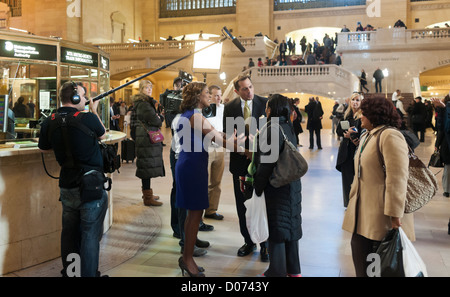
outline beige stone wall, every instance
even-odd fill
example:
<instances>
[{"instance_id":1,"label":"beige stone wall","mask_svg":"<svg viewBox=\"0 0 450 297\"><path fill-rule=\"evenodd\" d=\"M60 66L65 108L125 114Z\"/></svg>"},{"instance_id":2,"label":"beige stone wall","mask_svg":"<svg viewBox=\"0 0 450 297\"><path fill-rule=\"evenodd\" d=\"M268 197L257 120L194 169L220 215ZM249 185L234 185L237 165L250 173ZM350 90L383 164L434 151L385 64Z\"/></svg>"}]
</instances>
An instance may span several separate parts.
<instances>
[{"instance_id":1,"label":"beige stone wall","mask_svg":"<svg viewBox=\"0 0 450 297\"><path fill-rule=\"evenodd\" d=\"M437 1L421 3L411 3L409 6L409 17L408 22L409 24L408 29L420 29L436 23L446 22L450 21L450 1L446 0L440 0L442 1ZM415 21L416 18L420 20L417 24Z\"/></svg>"},{"instance_id":2,"label":"beige stone wall","mask_svg":"<svg viewBox=\"0 0 450 297\"><path fill-rule=\"evenodd\" d=\"M27 0L22 0L22 17L14 17L10 18L10 26L16 28L23 29L38 35L47 37L52 35L67 38L66 1L45 0L41 1ZM41 8L45 6L45 10Z\"/></svg>"},{"instance_id":3,"label":"beige stone wall","mask_svg":"<svg viewBox=\"0 0 450 297\"><path fill-rule=\"evenodd\" d=\"M69 18L66 13L67 7L75 1L49 0L36 1L32 0L22 0L22 17L10 18L10 26L27 30L41 36L57 36L77 42L92 43L109 43L113 40L117 42L120 36L117 30L120 22L125 22L125 33L124 40L140 38L144 41L158 41L161 37L176 36L201 32L220 35L223 25L233 30L233 35L249 37L259 32L272 38L281 40L292 31L320 26L341 28L345 24L353 31L356 27L356 22L361 21L364 26L370 24L376 28L387 28L393 25L398 19L402 19L409 28L422 28L434 23L450 20L450 3L446 0L427 2L411 3L407 0L380 0L380 17L368 17L365 7L347 7L328 9L316 9L273 12L273 0L237 0L236 14L214 16L159 19L159 0L101 0L95 1L79 0L81 4L82 18ZM112 32L111 17L112 12L118 12L113 15L115 22L115 33ZM368 1L367 7L373 3ZM419 22L414 22L417 17Z\"/></svg>"}]
</instances>

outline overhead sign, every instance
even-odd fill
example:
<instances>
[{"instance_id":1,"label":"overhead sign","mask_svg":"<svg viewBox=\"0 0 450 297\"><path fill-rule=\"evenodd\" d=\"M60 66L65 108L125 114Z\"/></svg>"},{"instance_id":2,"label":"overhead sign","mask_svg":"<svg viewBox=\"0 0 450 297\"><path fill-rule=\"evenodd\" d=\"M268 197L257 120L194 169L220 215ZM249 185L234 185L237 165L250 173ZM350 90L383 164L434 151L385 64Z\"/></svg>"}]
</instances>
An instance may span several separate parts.
<instances>
[{"instance_id":1,"label":"overhead sign","mask_svg":"<svg viewBox=\"0 0 450 297\"><path fill-rule=\"evenodd\" d=\"M14 58L29 59L38 60L53 61L57 61L57 45L51 45L39 44L6 40L0 40L0 56L5 57Z\"/></svg>"},{"instance_id":2,"label":"overhead sign","mask_svg":"<svg viewBox=\"0 0 450 297\"><path fill-rule=\"evenodd\" d=\"M96 53L89 52L80 50L61 47L61 62L66 63L76 64L93 67L98 67L98 54Z\"/></svg>"},{"instance_id":3,"label":"overhead sign","mask_svg":"<svg viewBox=\"0 0 450 297\"><path fill-rule=\"evenodd\" d=\"M109 59L101 55L100 56L100 61L101 59L100 66L103 70L109 71L109 61L110 63Z\"/></svg>"}]
</instances>

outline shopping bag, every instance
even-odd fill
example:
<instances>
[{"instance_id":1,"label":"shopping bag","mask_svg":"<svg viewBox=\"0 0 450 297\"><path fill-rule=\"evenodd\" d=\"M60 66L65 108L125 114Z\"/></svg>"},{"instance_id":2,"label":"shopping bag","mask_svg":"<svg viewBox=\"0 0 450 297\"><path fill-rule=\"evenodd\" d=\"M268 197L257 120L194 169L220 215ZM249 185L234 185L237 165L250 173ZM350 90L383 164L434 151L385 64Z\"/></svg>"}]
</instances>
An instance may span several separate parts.
<instances>
[{"instance_id":1,"label":"shopping bag","mask_svg":"<svg viewBox=\"0 0 450 297\"><path fill-rule=\"evenodd\" d=\"M403 269L406 277L426 277L428 276L425 264L414 247L412 243L408 238L402 228L399 228L402 247Z\"/></svg>"},{"instance_id":2,"label":"shopping bag","mask_svg":"<svg viewBox=\"0 0 450 297\"><path fill-rule=\"evenodd\" d=\"M246 222L248 231L253 242L256 244L267 241L269 234L266 207L265 197L263 192L261 196L256 195L254 190L252 198L245 201L244 204L246 208Z\"/></svg>"},{"instance_id":3,"label":"shopping bag","mask_svg":"<svg viewBox=\"0 0 450 297\"><path fill-rule=\"evenodd\" d=\"M405 275L403 268L402 241L401 243L400 233L398 229L393 229L388 232L379 245L376 252L380 257L380 277L404 277Z\"/></svg>"}]
</instances>

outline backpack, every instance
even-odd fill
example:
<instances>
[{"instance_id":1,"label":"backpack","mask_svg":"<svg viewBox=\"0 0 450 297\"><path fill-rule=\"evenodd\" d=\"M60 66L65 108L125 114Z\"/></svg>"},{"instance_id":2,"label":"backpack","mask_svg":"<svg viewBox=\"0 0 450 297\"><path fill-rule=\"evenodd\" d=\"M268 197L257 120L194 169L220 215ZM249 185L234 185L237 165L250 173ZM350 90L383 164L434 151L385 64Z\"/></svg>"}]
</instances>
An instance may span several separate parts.
<instances>
[{"instance_id":1,"label":"backpack","mask_svg":"<svg viewBox=\"0 0 450 297\"><path fill-rule=\"evenodd\" d=\"M408 145L409 153L408 152L409 161L409 175L407 183L407 188L405 209L405 213L411 213L421 208L431 200L437 191L438 187L437 181L435 176L423 162L417 157ZM387 127L387 126L378 131L377 142L377 150L379 159L385 173L385 168L384 159L381 153L380 146L379 147L381 133L388 128L395 129L394 127Z\"/></svg>"}]
</instances>

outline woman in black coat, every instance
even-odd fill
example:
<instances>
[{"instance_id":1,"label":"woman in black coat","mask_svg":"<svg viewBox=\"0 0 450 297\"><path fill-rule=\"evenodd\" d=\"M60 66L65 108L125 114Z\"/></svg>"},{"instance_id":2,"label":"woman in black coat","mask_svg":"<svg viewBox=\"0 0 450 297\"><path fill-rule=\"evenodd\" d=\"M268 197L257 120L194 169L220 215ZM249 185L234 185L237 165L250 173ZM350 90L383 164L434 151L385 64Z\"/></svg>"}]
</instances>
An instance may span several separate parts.
<instances>
[{"instance_id":1,"label":"woman in black coat","mask_svg":"<svg viewBox=\"0 0 450 297\"><path fill-rule=\"evenodd\" d=\"M344 118L337 126L336 132L339 137L344 137L339 146L336 169L341 172L343 193L343 199L344 207L347 207L349 202L349 195L355 172L354 167L354 157L359 140L359 137L361 133L361 116L362 114L360 108L363 96L355 92L350 99L349 106L344 114ZM356 128L357 131L352 131L352 129L344 130L341 125L342 121L349 121L349 128Z\"/></svg>"},{"instance_id":2,"label":"woman in black coat","mask_svg":"<svg viewBox=\"0 0 450 297\"><path fill-rule=\"evenodd\" d=\"M137 159L136 164L136 176L141 179L144 204L148 206L159 206L163 204L158 201L159 197L154 195L150 184L151 178L160 177L165 176L165 171L163 159L163 150L162 143L151 143L149 136L147 131L156 131L161 128L162 123L161 119L158 115L156 109L156 101L151 97L152 89L152 85L150 81L145 80L140 82L140 93L133 96L134 109L131 118L132 131L135 131L132 136L136 143L136 155Z\"/></svg>"},{"instance_id":3,"label":"woman in black coat","mask_svg":"<svg viewBox=\"0 0 450 297\"><path fill-rule=\"evenodd\" d=\"M275 94L270 97L267 104L266 113L268 117L267 129L262 129L256 140L258 145L255 155L255 162L257 169L254 178L254 185L255 193L260 196L264 192L266 202L269 230L269 254L271 258L269 267L264 275L270 277L300 276L301 273L298 242L302 235L301 202L302 198L301 193L301 181L297 180L287 185L278 188L274 188L269 181L277 160L270 160L273 155L279 156L284 147L284 140L280 129L280 125L289 140L295 145L298 145L290 118L291 111L289 105L289 99L279 94ZM276 154L272 151L261 150L259 146L261 137L267 137L268 143L276 143ZM275 123L279 122L279 126Z\"/></svg>"}]
</instances>

